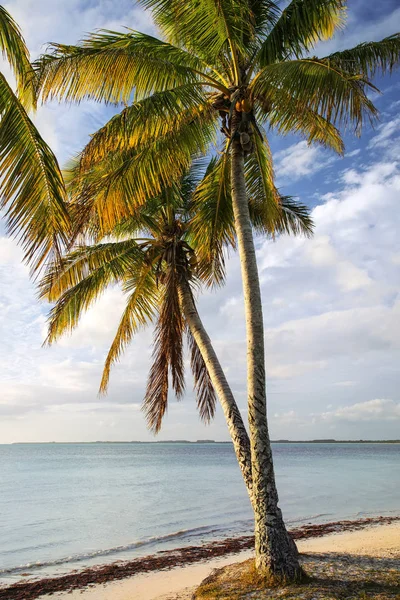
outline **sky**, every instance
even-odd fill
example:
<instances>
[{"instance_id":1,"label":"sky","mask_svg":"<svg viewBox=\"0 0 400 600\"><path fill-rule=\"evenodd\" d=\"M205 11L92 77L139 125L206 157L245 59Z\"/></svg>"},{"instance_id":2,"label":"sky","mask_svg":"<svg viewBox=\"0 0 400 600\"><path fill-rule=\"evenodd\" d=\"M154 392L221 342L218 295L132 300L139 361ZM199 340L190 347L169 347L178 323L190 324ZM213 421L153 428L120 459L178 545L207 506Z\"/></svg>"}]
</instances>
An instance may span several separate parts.
<instances>
[{"instance_id":1,"label":"sky","mask_svg":"<svg viewBox=\"0 0 400 600\"><path fill-rule=\"evenodd\" d=\"M311 207L316 230L313 239L281 237L274 241L257 238L257 251L262 290L265 327L268 410L271 439L400 439L400 238L400 71L375 82L383 93L371 96L380 112L380 120L374 129L367 125L360 139L349 132L345 135L346 153L343 159L318 146L308 146L302 138L270 136L280 192L293 195ZM42 348L49 305L39 302L19 247L0 230L0 443L47 441L152 440L140 408L151 358L152 328L138 334L120 362L112 371L108 396L99 397L97 392L104 359L123 309L124 297L118 288L109 289L82 319L77 331L51 348ZM150 15L129 1L93 0L13 0L3 4L21 26L33 58L43 51L47 42L74 43L98 27L122 31L126 27L156 34ZM229 258L227 284L223 289L198 295L199 311L218 354L243 415L246 420L246 357L243 300L238 257L233 253ZM52 104L40 108L34 120L62 163L83 146L89 135L109 119L112 109L88 102L75 106ZM319 56L369 40L377 40L400 30L400 9L397 0L383 0L378 3L349 0L348 27L315 50ZM214 422L206 427L198 420L189 373L185 398L179 402L171 395L168 414L158 439L230 439L219 407Z\"/></svg>"}]
</instances>

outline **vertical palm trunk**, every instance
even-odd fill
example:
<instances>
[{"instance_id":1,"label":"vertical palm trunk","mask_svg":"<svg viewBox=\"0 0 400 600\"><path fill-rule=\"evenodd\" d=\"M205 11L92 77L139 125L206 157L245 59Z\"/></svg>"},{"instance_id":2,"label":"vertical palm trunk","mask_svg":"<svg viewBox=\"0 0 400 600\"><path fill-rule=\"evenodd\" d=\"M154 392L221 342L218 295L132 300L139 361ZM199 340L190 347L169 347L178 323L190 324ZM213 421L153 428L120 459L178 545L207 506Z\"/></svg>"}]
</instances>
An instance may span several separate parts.
<instances>
[{"instance_id":1,"label":"vertical palm trunk","mask_svg":"<svg viewBox=\"0 0 400 600\"><path fill-rule=\"evenodd\" d=\"M257 569L274 577L289 579L297 579L301 573L296 545L287 533L278 504L278 496L275 481L273 462L267 422L264 341L262 306L257 264L248 205L244 173L244 153L239 141L233 140L232 147L231 180L233 209L241 266L245 307L247 338L248 408L253 484L253 504L255 519L255 548Z\"/></svg>"},{"instance_id":2,"label":"vertical palm trunk","mask_svg":"<svg viewBox=\"0 0 400 600\"><path fill-rule=\"evenodd\" d=\"M234 450L251 500L252 498L252 479L251 464L250 443L248 435L239 410L216 354L196 308L191 290L187 281L182 281L180 285L180 299L183 312L188 325L204 360L213 385L219 398L233 444Z\"/></svg>"}]
</instances>

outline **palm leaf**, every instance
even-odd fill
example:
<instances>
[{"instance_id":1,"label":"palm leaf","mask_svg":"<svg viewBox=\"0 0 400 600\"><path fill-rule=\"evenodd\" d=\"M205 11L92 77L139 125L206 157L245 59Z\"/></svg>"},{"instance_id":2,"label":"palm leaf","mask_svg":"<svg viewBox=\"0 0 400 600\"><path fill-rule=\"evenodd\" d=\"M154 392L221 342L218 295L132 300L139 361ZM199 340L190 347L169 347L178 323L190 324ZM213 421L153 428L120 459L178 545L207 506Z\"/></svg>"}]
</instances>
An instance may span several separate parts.
<instances>
[{"instance_id":1,"label":"palm leaf","mask_svg":"<svg viewBox=\"0 0 400 600\"><path fill-rule=\"evenodd\" d=\"M131 242L116 243L114 248L109 247L80 248L65 258L61 265L55 264L46 275L41 285L41 296L51 300L58 299L50 314L48 332L46 343L51 344L66 332L71 332L77 325L81 316L104 292L109 285L117 283L129 275L138 263L143 262L142 256L138 254L136 246Z\"/></svg>"},{"instance_id":2,"label":"palm leaf","mask_svg":"<svg viewBox=\"0 0 400 600\"><path fill-rule=\"evenodd\" d=\"M126 347L131 341L135 333L142 327L151 322L156 312L157 305L159 298L159 293L154 275L153 265L145 263L137 272L132 273L131 277L127 280L124 287L125 291L132 290L127 301L126 307L120 321L118 329L106 358L100 386L100 393L106 393L108 386L111 368L115 362L119 360Z\"/></svg>"},{"instance_id":3,"label":"palm leaf","mask_svg":"<svg viewBox=\"0 0 400 600\"><path fill-rule=\"evenodd\" d=\"M25 251L25 259L32 267L33 271L39 269L45 259L55 252L60 253L68 238L70 223L65 203L65 194L63 181L56 158L37 130L3 76L0 73L0 170L2 174L0 181L1 207L5 208L6 225L10 234L16 237Z\"/></svg>"},{"instance_id":4,"label":"palm leaf","mask_svg":"<svg viewBox=\"0 0 400 600\"><path fill-rule=\"evenodd\" d=\"M201 88L203 84L187 84L173 89L155 93L148 97L126 108L120 113L116 115L94 134L91 140L82 151L80 161L82 169L86 169L93 163L103 159L111 152L117 152L137 147L147 141L160 138L184 124L195 119L207 119L214 117L207 102L207 98Z\"/></svg>"},{"instance_id":5,"label":"palm leaf","mask_svg":"<svg viewBox=\"0 0 400 600\"><path fill-rule=\"evenodd\" d=\"M17 86L18 96L21 102L26 109L34 108L36 105L36 100L34 86L34 81L35 75L30 63L28 50L26 44L19 27L3 6L0 6L0 49L4 58L9 62L17 81Z\"/></svg>"},{"instance_id":6,"label":"palm leaf","mask_svg":"<svg viewBox=\"0 0 400 600\"><path fill-rule=\"evenodd\" d=\"M46 55L41 56L34 64L39 80L39 87L44 101L54 98L75 102L87 99L109 103L129 103L134 96L138 100L158 91L162 91L198 81L202 73L196 69L202 67L201 62L187 52L148 35L134 31L121 33L103 30L90 35L77 46L70 46L59 44L51 44Z\"/></svg>"},{"instance_id":7,"label":"palm leaf","mask_svg":"<svg viewBox=\"0 0 400 600\"><path fill-rule=\"evenodd\" d=\"M171 374L172 386L178 399L182 396L184 389L183 336L184 328L184 321L179 302L178 277L174 267L169 267L161 294L161 304L158 318L155 329L154 339L153 362L150 370L146 392L143 404L143 410L145 414L149 429L156 433L160 430L163 418L166 412L168 403L169 373Z\"/></svg>"},{"instance_id":8,"label":"palm leaf","mask_svg":"<svg viewBox=\"0 0 400 600\"><path fill-rule=\"evenodd\" d=\"M391 73L395 67L399 66L400 58L400 32L376 42L368 42L360 44L354 48L334 53L324 59L327 61L331 61L334 65L351 73L362 73L365 77L372 78L378 71L382 74Z\"/></svg>"},{"instance_id":9,"label":"palm leaf","mask_svg":"<svg viewBox=\"0 0 400 600\"><path fill-rule=\"evenodd\" d=\"M214 418L216 407L216 394L209 374L205 363L198 346L193 336L187 327L187 336L190 353L190 362L194 380L194 386L196 393L197 402L200 418L207 424Z\"/></svg>"},{"instance_id":10,"label":"palm leaf","mask_svg":"<svg viewBox=\"0 0 400 600\"><path fill-rule=\"evenodd\" d=\"M199 183L193 194L189 210L192 215L189 242L195 250L199 262L197 271L201 279L209 285L221 284L225 277L225 267L224 246L236 247L230 184L230 156L228 152L224 152L220 158L213 157L210 162L203 178Z\"/></svg>"},{"instance_id":11,"label":"palm leaf","mask_svg":"<svg viewBox=\"0 0 400 600\"><path fill-rule=\"evenodd\" d=\"M346 0L292 0L282 12L280 17L275 24L272 30L262 44L257 57L260 67L275 63L294 56L298 58L313 47L317 41L329 39L334 33L337 28L342 26L344 22L346 4Z\"/></svg>"},{"instance_id":12,"label":"palm leaf","mask_svg":"<svg viewBox=\"0 0 400 600\"><path fill-rule=\"evenodd\" d=\"M131 149L109 153L107 157L82 173L77 165L69 181L68 188L73 196L73 201L77 222L81 228L90 220L96 219L99 224L99 230L103 235L112 230L118 222L130 217L135 209L149 200L157 196L180 180L191 164L193 157L205 153L215 137L215 126L214 115L210 114L191 118L187 117L186 122L180 124L176 131L172 130L164 136L147 141Z\"/></svg>"},{"instance_id":13,"label":"palm leaf","mask_svg":"<svg viewBox=\"0 0 400 600\"><path fill-rule=\"evenodd\" d=\"M316 142L326 147L330 147L340 155L344 154L344 144L338 129L315 111L309 109L306 103L301 101L287 93L284 88L277 88L271 86L264 97L257 98L259 106L257 113L260 121L266 123L283 135L296 133L304 136L310 144Z\"/></svg>"},{"instance_id":14,"label":"palm leaf","mask_svg":"<svg viewBox=\"0 0 400 600\"><path fill-rule=\"evenodd\" d=\"M258 98L267 97L270 86L284 89L286 94L293 97L299 104L304 105L310 110L317 113L333 124L340 124L345 126L351 123L355 126L356 132L360 131L366 118L373 122L377 115L377 110L366 94L366 90L376 88L360 75L356 75L340 69L327 60L314 58L288 61L267 66L260 71L251 84L252 95Z\"/></svg>"}]
</instances>

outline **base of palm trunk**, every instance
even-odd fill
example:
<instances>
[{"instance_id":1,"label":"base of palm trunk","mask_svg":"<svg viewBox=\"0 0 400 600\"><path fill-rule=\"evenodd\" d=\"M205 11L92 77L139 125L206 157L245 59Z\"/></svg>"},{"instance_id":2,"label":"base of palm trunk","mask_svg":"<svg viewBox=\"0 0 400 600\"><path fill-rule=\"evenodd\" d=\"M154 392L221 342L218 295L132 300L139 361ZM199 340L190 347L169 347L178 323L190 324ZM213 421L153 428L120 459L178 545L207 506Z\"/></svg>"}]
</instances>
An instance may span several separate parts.
<instances>
[{"instance_id":1,"label":"base of palm trunk","mask_svg":"<svg viewBox=\"0 0 400 600\"><path fill-rule=\"evenodd\" d=\"M256 555L255 563L257 572L271 583L285 583L299 581L305 577L299 561L299 555L296 544L286 530L283 520L279 519L273 526L268 525L261 531L256 529L255 545Z\"/></svg>"}]
</instances>

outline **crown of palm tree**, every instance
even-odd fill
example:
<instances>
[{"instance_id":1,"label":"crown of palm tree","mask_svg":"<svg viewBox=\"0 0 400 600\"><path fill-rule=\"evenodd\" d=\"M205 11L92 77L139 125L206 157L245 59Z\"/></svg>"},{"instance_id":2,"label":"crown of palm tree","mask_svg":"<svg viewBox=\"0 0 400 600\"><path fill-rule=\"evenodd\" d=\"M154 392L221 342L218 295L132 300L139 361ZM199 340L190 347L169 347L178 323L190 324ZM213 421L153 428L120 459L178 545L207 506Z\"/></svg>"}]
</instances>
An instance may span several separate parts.
<instances>
[{"instance_id":1,"label":"crown of palm tree","mask_svg":"<svg viewBox=\"0 0 400 600\"><path fill-rule=\"evenodd\" d=\"M104 215L96 213L86 222L85 236L96 243L85 245L83 236L74 250L52 263L40 283L41 297L55 303L49 318L49 328L46 343L51 344L64 334L77 326L81 316L110 285L120 284L126 296L126 306L114 339L106 359L100 389L101 394L107 391L111 367L119 358L136 333L143 327L155 321L153 360L149 375L143 406L150 429L158 433L167 408L169 383L179 400L184 390L183 338L187 336L198 407L201 418L208 423L215 413L215 393L204 361L185 320L180 301L180 284L184 281L196 289L203 283L219 282L223 264L208 265L207 246L199 235L199 220L207 233L211 228L214 217L213 208L204 204L205 210L200 216L197 211L198 165L194 164L179 184L166 190L137 209L132 217L124 219L107 232L108 239L102 239L103 229L99 227L98 219ZM312 222L307 209L290 198L282 198L283 209L275 223L275 231L311 234ZM228 216L221 227L223 244L233 237L232 215ZM254 224L263 228L262 213L255 204Z\"/></svg>"},{"instance_id":2,"label":"crown of palm tree","mask_svg":"<svg viewBox=\"0 0 400 600\"><path fill-rule=\"evenodd\" d=\"M17 93L15 94L3 74L0 72L0 208L4 208L7 230L17 238L25 250L25 258L35 271L54 250L59 253L67 240L70 223L65 204L65 190L60 170L56 158L35 127L26 111L36 107L35 74L30 64L28 51L18 26L6 10L0 5L0 50L11 66L17 82Z\"/></svg>"},{"instance_id":3,"label":"crown of palm tree","mask_svg":"<svg viewBox=\"0 0 400 600\"><path fill-rule=\"evenodd\" d=\"M345 23L345 0L292 0L284 10L269 0L201 0L185 3L178 0L142 0L141 5L152 10L153 19L161 31L163 40L130 29L127 33L101 31L90 35L77 46L51 44L49 53L37 61L38 86L44 101L53 98L76 102L89 98L126 107L94 135L75 163L71 176L74 202L80 209L76 220L81 224L97 209L99 225L105 231L133 213L133 209L178 181L189 167L194 157L207 154L213 144L221 147L218 159L212 158L203 181L199 183L197 198L214 210L214 224L207 234L210 243L209 260L214 261L214 252L221 248L218 230L229 188L230 148L233 139L240 139L247 156L245 167L250 204L263 208L263 223L259 227L271 232L277 213L281 210L282 198L275 186L272 159L264 128L272 128L283 134L294 132L343 154L344 146L337 126L353 126L358 133L365 120L374 121L378 112L366 93L376 87L371 83L376 70L390 71L399 63L400 33L380 41L361 44L352 49L319 58L310 55L316 43L329 38Z\"/></svg>"}]
</instances>

